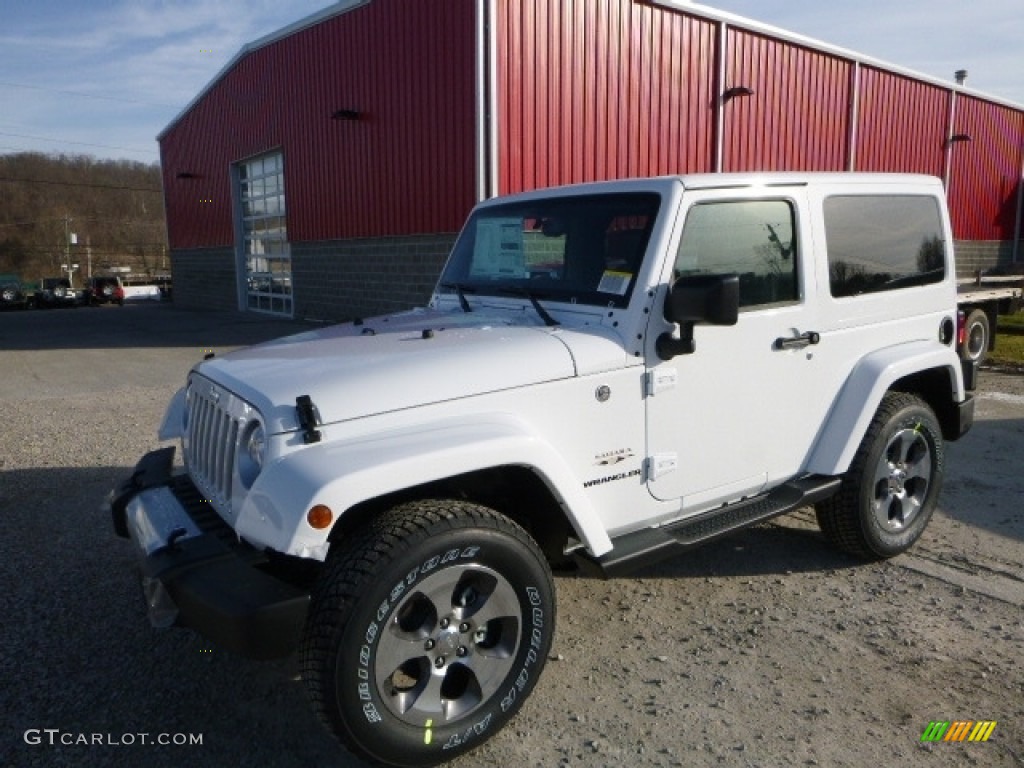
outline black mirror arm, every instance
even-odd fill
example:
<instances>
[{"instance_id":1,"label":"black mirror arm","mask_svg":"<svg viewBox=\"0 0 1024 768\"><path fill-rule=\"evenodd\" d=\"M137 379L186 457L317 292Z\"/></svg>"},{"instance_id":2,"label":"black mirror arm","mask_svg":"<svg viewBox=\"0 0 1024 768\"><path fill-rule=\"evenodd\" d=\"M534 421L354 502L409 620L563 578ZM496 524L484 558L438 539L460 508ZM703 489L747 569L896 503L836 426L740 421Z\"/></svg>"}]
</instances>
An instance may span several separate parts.
<instances>
[{"instance_id":1,"label":"black mirror arm","mask_svg":"<svg viewBox=\"0 0 1024 768\"><path fill-rule=\"evenodd\" d=\"M667 361L677 356L695 353L695 341L693 336L694 322L680 323L680 335L678 339L669 332L664 332L656 339L656 351L660 359Z\"/></svg>"}]
</instances>

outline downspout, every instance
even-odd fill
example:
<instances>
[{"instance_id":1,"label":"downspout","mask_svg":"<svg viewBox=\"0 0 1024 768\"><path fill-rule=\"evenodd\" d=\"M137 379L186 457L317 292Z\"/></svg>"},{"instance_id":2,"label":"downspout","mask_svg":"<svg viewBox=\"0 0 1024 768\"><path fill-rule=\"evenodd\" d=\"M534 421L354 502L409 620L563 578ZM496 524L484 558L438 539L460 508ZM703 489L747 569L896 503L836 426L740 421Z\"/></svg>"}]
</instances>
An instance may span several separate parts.
<instances>
[{"instance_id":1,"label":"downspout","mask_svg":"<svg viewBox=\"0 0 1024 768\"><path fill-rule=\"evenodd\" d=\"M489 170L489 198L499 195L498 132L499 111L498 106L497 59L498 55L497 32L498 17L496 6L496 0L485 0L488 14L486 29L488 43L487 58L487 72L489 132L489 150L488 154Z\"/></svg>"},{"instance_id":2,"label":"downspout","mask_svg":"<svg viewBox=\"0 0 1024 768\"><path fill-rule=\"evenodd\" d=\"M951 179L952 150L953 148L954 124L956 113L956 103L957 91L951 88L950 95L950 102L948 122L948 129L946 141L944 184L946 191L947 201L949 197L949 190Z\"/></svg>"},{"instance_id":3,"label":"downspout","mask_svg":"<svg viewBox=\"0 0 1024 768\"><path fill-rule=\"evenodd\" d=\"M489 182L489 153L488 149L489 125L489 104L487 84L487 32L488 25L487 10L488 0L476 0L476 54L475 69L476 139L476 202L482 201L488 196Z\"/></svg>"},{"instance_id":4,"label":"downspout","mask_svg":"<svg viewBox=\"0 0 1024 768\"><path fill-rule=\"evenodd\" d=\"M714 168L715 172L722 173L724 163L725 99L724 95L726 84L726 59L728 52L728 25L722 20L718 25L718 32L719 36L717 50L718 57L716 79L716 98L717 102L715 127L716 137L716 150Z\"/></svg>"},{"instance_id":5,"label":"downspout","mask_svg":"<svg viewBox=\"0 0 1024 768\"><path fill-rule=\"evenodd\" d=\"M1017 204L1011 262L1015 265L1018 261L1022 231L1022 215L1024 215L1024 141L1021 145L1022 164L1020 177L1018 181L1018 185Z\"/></svg>"},{"instance_id":6,"label":"downspout","mask_svg":"<svg viewBox=\"0 0 1024 768\"><path fill-rule=\"evenodd\" d=\"M852 76L852 98L850 104L850 112L849 116L850 122L848 138L848 171L853 173L856 169L857 144L859 137L858 131L859 115L859 95L861 72L861 67L859 61L854 61Z\"/></svg>"}]
</instances>

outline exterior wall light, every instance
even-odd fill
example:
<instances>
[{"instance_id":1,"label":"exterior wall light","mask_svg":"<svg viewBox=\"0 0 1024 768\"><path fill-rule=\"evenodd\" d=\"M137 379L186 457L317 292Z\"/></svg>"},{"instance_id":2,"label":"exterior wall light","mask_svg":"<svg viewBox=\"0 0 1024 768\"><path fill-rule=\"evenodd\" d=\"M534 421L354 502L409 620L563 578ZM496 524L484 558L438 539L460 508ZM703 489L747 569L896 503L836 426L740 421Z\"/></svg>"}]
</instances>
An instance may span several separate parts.
<instances>
[{"instance_id":1,"label":"exterior wall light","mask_svg":"<svg viewBox=\"0 0 1024 768\"><path fill-rule=\"evenodd\" d=\"M331 115L332 119L339 120L357 121L361 118L361 114L358 110L348 109L339 109Z\"/></svg>"},{"instance_id":2,"label":"exterior wall light","mask_svg":"<svg viewBox=\"0 0 1024 768\"><path fill-rule=\"evenodd\" d=\"M734 86L727 89L723 94L723 101L728 101L734 98L750 96L754 94L754 92L751 88L744 86Z\"/></svg>"},{"instance_id":3,"label":"exterior wall light","mask_svg":"<svg viewBox=\"0 0 1024 768\"><path fill-rule=\"evenodd\" d=\"M185 171L176 173L176 178L180 180L187 180L200 179L203 177L201 175L190 172Z\"/></svg>"},{"instance_id":4,"label":"exterior wall light","mask_svg":"<svg viewBox=\"0 0 1024 768\"><path fill-rule=\"evenodd\" d=\"M971 142L972 138L970 134L963 133L952 135L949 139L949 143L952 144L962 142Z\"/></svg>"}]
</instances>

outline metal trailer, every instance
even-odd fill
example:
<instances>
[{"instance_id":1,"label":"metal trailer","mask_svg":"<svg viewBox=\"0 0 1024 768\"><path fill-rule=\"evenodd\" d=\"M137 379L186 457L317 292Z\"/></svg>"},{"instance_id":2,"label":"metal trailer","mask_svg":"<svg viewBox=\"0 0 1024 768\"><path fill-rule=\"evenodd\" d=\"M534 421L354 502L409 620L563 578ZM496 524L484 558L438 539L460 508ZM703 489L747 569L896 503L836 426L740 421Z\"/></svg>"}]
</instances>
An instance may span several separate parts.
<instances>
[{"instance_id":1,"label":"metal trailer","mask_svg":"<svg viewBox=\"0 0 1024 768\"><path fill-rule=\"evenodd\" d=\"M958 308L962 314L959 351L962 359L981 363L995 347L995 337L999 315L1013 314L1021 310L1024 291L1024 275L999 276L977 273L975 277L958 279Z\"/></svg>"}]
</instances>

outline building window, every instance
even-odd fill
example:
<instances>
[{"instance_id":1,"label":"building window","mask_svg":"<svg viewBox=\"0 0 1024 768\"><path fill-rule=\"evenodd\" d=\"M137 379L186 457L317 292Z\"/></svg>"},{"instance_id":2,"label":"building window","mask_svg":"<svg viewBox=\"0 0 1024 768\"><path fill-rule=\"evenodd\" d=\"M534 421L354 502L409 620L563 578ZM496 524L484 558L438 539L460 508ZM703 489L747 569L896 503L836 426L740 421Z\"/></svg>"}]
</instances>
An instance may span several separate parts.
<instances>
[{"instance_id":1,"label":"building window","mask_svg":"<svg viewBox=\"0 0 1024 768\"><path fill-rule=\"evenodd\" d=\"M244 285L245 307L250 310L292 316L293 308L290 249L287 238L283 167L282 153L272 153L242 162L236 166L238 212L240 223L240 260L244 269Z\"/></svg>"}]
</instances>

